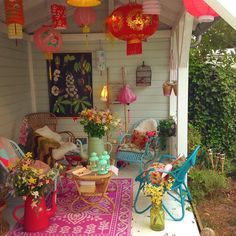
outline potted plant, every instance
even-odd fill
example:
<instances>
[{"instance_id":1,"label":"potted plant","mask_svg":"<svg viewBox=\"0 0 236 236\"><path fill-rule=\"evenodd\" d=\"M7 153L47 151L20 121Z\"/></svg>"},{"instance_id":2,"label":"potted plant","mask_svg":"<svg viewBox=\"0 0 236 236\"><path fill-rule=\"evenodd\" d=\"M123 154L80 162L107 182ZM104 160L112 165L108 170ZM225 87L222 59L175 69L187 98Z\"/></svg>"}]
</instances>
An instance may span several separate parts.
<instances>
[{"instance_id":1,"label":"potted plant","mask_svg":"<svg viewBox=\"0 0 236 236\"><path fill-rule=\"evenodd\" d=\"M164 81L162 88L163 86L163 92L164 96L170 96L172 91L172 84L170 82L166 81L165 83Z\"/></svg>"},{"instance_id":2,"label":"potted plant","mask_svg":"<svg viewBox=\"0 0 236 236\"><path fill-rule=\"evenodd\" d=\"M166 149L167 138L173 136L175 136L176 132L176 124L174 119L171 117L166 119L160 120L158 127L160 141L161 149L164 150Z\"/></svg>"}]
</instances>

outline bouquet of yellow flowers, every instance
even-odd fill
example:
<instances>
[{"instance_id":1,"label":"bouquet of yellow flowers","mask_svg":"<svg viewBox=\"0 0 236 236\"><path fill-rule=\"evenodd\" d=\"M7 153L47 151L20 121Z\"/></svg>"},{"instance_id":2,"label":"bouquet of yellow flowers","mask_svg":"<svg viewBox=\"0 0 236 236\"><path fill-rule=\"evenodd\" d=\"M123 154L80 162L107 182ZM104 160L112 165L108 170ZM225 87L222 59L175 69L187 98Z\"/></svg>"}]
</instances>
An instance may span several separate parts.
<instances>
[{"instance_id":1,"label":"bouquet of yellow flowers","mask_svg":"<svg viewBox=\"0 0 236 236\"><path fill-rule=\"evenodd\" d=\"M114 117L110 111L109 110L103 111L99 111L95 108L96 109L87 109L83 110L80 114L79 121L80 119L80 124L84 126L84 132L88 134L91 137L97 137L102 138L105 134L105 133L113 128L120 126L120 119Z\"/></svg>"},{"instance_id":2,"label":"bouquet of yellow flowers","mask_svg":"<svg viewBox=\"0 0 236 236\"><path fill-rule=\"evenodd\" d=\"M17 162L16 165L9 167L10 173L8 179L8 185L13 187L13 194L17 196L22 196L24 200L29 196L32 198L32 207L36 207L40 200L40 197L44 195L50 183L52 183L59 173L59 172L63 167L60 165L56 164L54 168L43 169L39 167L44 164L36 165L36 161L32 159L32 153L26 153L26 155Z\"/></svg>"},{"instance_id":3,"label":"bouquet of yellow flowers","mask_svg":"<svg viewBox=\"0 0 236 236\"><path fill-rule=\"evenodd\" d=\"M151 197L151 201L153 205L159 206L162 202L162 199L165 192L165 190L170 190L172 186L174 179L170 177L168 179L164 181L164 180L158 185L157 185L150 183L145 185L144 188L144 195L148 197Z\"/></svg>"}]
</instances>

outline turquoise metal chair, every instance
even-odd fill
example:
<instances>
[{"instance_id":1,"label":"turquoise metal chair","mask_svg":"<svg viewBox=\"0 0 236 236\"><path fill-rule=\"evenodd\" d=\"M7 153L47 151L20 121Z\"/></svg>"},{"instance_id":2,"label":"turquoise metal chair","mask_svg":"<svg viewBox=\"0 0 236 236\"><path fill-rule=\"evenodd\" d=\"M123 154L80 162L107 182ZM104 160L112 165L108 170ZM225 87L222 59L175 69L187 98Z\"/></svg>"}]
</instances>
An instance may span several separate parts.
<instances>
[{"instance_id":1,"label":"turquoise metal chair","mask_svg":"<svg viewBox=\"0 0 236 236\"><path fill-rule=\"evenodd\" d=\"M186 176L191 167L195 165L197 155L200 148L200 146L197 146L193 152L188 156L186 160L182 165L182 166L168 173L171 177L175 179L172 186L170 191L166 191L168 195L169 195L177 201L181 206L181 216L175 216L168 208L164 203L162 203L163 207L167 213L172 219L176 221L180 221L184 218L185 212L185 200L192 201L192 198L190 193L186 184ZM146 207L145 209L141 210L137 209L137 204L140 193L143 189L145 185L145 184L150 183L150 177L149 173L155 169L149 169L148 172L144 176L144 172L138 175L135 179L135 181L139 182L139 186L135 199L134 204L134 208L136 213L141 214L151 208L151 204ZM160 162L164 162L167 158L175 159L175 157L168 155L164 155L160 157ZM167 173L167 172L161 171L160 169L160 172Z\"/></svg>"},{"instance_id":2,"label":"turquoise metal chair","mask_svg":"<svg viewBox=\"0 0 236 236\"><path fill-rule=\"evenodd\" d=\"M147 165L149 163L153 162L154 160L158 155L158 149L159 143L157 135L149 136L143 149L142 150L133 148L133 146L130 148L125 149L124 150L123 145L127 145L131 144L132 134L133 133L127 133L118 138L118 147L116 153L116 161L121 160L130 163L135 163L139 164L139 172L140 174L143 170L143 166ZM157 122L153 119L149 118L151 119L145 119L138 122L133 126L132 131L136 129L136 130L140 129L144 132L156 132L157 134Z\"/></svg>"}]
</instances>

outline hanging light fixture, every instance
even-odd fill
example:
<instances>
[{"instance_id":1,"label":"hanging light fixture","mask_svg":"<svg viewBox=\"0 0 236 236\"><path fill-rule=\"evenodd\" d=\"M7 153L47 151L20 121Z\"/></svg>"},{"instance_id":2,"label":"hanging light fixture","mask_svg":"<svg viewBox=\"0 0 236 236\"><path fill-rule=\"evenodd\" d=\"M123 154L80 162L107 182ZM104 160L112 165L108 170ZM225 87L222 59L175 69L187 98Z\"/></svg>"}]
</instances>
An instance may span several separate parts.
<instances>
[{"instance_id":1,"label":"hanging light fixture","mask_svg":"<svg viewBox=\"0 0 236 236\"><path fill-rule=\"evenodd\" d=\"M23 37L23 26L24 22L23 7L23 0L5 0L5 7L6 19L6 23L8 27L8 37L11 39L22 39Z\"/></svg>"},{"instance_id":2,"label":"hanging light fixture","mask_svg":"<svg viewBox=\"0 0 236 236\"><path fill-rule=\"evenodd\" d=\"M99 0L67 0L67 4L71 6L78 7L90 7L97 6L101 4L101 1Z\"/></svg>"},{"instance_id":3,"label":"hanging light fixture","mask_svg":"<svg viewBox=\"0 0 236 236\"><path fill-rule=\"evenodd\" d=\"M100 100L104 102L107 102L108 100L108 86L106 85L104 85L102 91L101 92L101 96Z\"/></svg>"},{"instance_id":4,"label":"hanging light fixture","mask_svg":"<svg viewBox=\"0 0 236 236\"><path fill-rule=\"evenodd\" d=\"M218 14L208 5L203 1L205 0L183 0L183 2L187 12L197 18L199 22L210 22L214 21L214 17L218 16Z\"/></svg>"},{"instance_id":5,"label":"hanging light fixture","mask_svg":"<svg viewBox=\"0 0 236 236\"><path fill-rule=\"evenodd\" d=\"M93 8L89 7L79 7L74 10L73 18L74 22L82 28L83 33L89 33L90 31L90 25L96 22L96 12Z\"/></svg>"},{"instance_id":6,"label":"hanging light fixture","mask_svg":"<svg viewBox=\"0 0 236 236\"><path fill-rule=\"evenodd\" d=\"M127 55L142 54L142 41L146 39L150 36L156 32L158 24L159 18L158 20L158 15L144 15L142 11L142 4L130 3L129 4L123 5L115 9L107 19L106 22L107 27L107 31L117 38L123 40L127 41Z\"/></svg>"},{"instance_id":7,"label":"hanging light fixture","mask_svg":"<svg viewBox=\"0 0 236 236\"><path fill-rule=\"evenodd\" d=\"M143 10L143 14L158 15L160 15L160 4L159 0L143 0L143 5L142 3Z\"/></svg>"},{"instance_id":8,"label":"hanging light fixture","mask_svg":"<svg viewBox=\"0 0 236 236\"><path fill-rule=\"evenodd\" d=\"M67 8L63 5L56 4L52 4L51 7L51 14L53 26L54 29L61 30L65 30L67 27L66 9Z\"/></svg>"}]
</instances>

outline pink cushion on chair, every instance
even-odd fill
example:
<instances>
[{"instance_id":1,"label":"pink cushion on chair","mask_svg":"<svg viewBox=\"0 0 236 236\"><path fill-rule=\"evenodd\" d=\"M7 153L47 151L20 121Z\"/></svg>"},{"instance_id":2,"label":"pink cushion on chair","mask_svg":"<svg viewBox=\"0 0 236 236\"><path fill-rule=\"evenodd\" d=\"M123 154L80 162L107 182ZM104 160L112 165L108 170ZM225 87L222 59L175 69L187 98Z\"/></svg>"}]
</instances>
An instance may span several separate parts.
<instances>
[{"instance_id":1,"label":"pink cushion on chair","mask_svg":"<svg viewBox=\"0 0 236 236\"><path fill-rule=\"evenodd\" d=\"M142 132L137 130L134 130L131 138L131 143L135 144L140 150L145 149L145 145L148 140L148 138L146 134L146 132Z\"/></svg>"}]
</instances>

